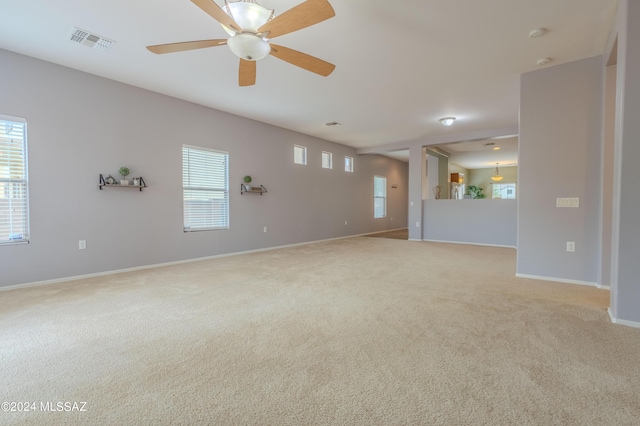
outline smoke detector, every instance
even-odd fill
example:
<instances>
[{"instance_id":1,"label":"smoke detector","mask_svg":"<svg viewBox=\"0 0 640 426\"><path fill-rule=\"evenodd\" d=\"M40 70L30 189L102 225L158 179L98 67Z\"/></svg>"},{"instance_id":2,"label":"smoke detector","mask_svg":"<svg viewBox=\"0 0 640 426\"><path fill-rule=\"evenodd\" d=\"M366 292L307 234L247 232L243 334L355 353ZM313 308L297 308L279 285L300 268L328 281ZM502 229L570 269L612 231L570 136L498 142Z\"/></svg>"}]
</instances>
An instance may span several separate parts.
<instances>
[{"instance_id":1,"label":"smoke detector","mask_svg":"<svg viewBox=\"0 0 640 426\"><path fill-rule=\"evenodd\" d=\"M82 44L86 46L103 52L107 52L116 42L112 40L106 38L92 33L88 31L75 27L74 28L69 38L70 41L76 42Z\"/></svg>"}]
</instances>

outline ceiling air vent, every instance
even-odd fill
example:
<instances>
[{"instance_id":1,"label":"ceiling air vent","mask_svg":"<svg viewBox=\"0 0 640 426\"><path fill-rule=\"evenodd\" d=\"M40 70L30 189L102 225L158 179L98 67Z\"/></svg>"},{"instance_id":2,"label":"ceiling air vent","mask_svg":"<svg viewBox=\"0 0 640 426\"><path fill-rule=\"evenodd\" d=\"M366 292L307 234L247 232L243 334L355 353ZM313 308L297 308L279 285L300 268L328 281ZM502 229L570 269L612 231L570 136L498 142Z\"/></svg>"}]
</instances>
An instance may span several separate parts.
<instances>
[{"instance_id":1,"label":"ceiling air vent","mask_svg":"<svg viewBox=\"0 0 640 426\"><path fill-rule=\"evenodd\" d=\"M108 51L116 42L95 34L93 34L85 30L75 27L69 39L74 42L76 42L97 50L104 52Z\"/></svg>"},{"instance_id":2,"label":"ceiling air vent","mask_svg":"<svg viewBox=\"0 0 640 426\"><path fill-rule=\"evenodd\" d=\"M329 127L341 125L341 123L334 121L330 122L328 122L324 123L324 125Z\"/></svg>"}]
</instances>

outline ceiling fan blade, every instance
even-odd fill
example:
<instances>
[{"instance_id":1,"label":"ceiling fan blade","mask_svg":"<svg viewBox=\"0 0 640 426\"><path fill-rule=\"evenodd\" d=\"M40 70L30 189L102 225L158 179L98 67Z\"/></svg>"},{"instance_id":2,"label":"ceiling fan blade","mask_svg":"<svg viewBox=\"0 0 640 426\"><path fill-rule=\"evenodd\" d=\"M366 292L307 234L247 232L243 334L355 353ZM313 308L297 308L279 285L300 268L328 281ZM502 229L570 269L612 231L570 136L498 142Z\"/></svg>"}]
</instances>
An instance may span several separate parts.
<instances>
[{"instance_id":1,"label":"ceiling fan blade","mask_svg":"<svg viewBox=\"0 0 640 426\"><path fill-rule=\"evenodd\" d=\"M270 54L278 58L291 64L325 77L331 74L336 66L332 64L320 59L292 49L277 45L271 44L271 50Z\"/></svg>"},{"instance_id":2,"label":"ceiling fan blade","mask_svg":"<svg viewBox=\"0 0 640 426\"><path fill-rule=\"evenodd\" d=\"M239 32L242 30L235 21L221 8L217 4L211 0L190 0L195 4L201 9L212 17L220 23L227 27Z\"/></svg>"},{"instance_id":3,"label":"ceiling fan blade","mask_svg":"<svg viewBox=\"0 0 640 426\"><path fill-rule=\"evenodd\" d=\"M250 86L255 84L256 80L256 61L251 61L240 59L239 74L239 86Z\"/></svg>"},{"instance_id":4,"label":"ceiling fan blade","mask_svg":"<svg viewBox=\"0 0 640 426\"><path fill-rule=\"evenodd\" d=\"M258 33L268 33L267 38L273 38L302 29L318 23L335 16L335 12L327 0L308 0L277 16L263 25L258 29Z\"/></svg>"},{"instance_id":5,"label":"ceiling fan blade","mask_svg":"<svg viewBox=\"0 0 640 426\"><path fill-rule=\"evenodd\" d=\"M213 39L211 40L206 40L182 42L148 46L147 45L147 49L152 52L157 54L161 54L177 52L218 46L227 44L227 39Z\"/></svg>"}]
</instances>

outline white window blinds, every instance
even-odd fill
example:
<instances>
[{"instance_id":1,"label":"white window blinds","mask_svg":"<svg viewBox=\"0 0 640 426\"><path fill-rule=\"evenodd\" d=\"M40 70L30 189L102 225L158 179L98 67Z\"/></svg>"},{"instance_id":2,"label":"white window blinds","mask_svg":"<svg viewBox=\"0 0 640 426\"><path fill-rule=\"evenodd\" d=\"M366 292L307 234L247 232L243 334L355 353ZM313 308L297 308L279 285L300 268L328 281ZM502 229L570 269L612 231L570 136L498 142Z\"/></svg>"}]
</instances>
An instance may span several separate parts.
<instances>
[{"instance_id":1,"label":"white window blinds","mask_svg":"<svg viewBox=\"0 0 640 426\"><path fill-rule=\"evenodd\" d=\"M29 238L28 187L27 170L26 121L22 119L0 115L0 244L28 242Z\"/></svg>"},{"instance_id":2,"label":"white window blinds","mask_svg":"<svg viewBox=\"0 0 640 426\"><path fill-rule=\"evenodd\" d=\"M228 153L224 152L183 145L183 196L184 232L220 229L228 229L229 225L228 158Z\"/></svg>"}]
</instances>

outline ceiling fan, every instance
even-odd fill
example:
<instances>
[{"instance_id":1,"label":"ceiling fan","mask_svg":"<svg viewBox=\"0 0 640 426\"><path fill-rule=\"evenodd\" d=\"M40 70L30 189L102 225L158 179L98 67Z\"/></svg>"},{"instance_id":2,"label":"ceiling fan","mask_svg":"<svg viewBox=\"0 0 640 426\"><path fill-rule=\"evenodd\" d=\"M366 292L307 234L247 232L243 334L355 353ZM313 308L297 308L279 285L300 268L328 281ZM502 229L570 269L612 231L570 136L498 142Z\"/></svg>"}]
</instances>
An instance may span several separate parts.
<instances>
[{"instance_id":1,"label":"ceiling fan","mask_svg":"<svg viewBox=\"0 0 640 426\"><path fill-rule=\"evenodd\" d=\"M231 36L227 39L216 39L192 41L147 46L148 50L157 54L161 54L227 45L234 54L240 58L239 86L250 86L255 84L256 76L256 61L265 57L269 54L289 63L322 76L327 76L333 72L335 65L301 52L288 48L270 43L269 39L296 31L318 23L335 16L335 12L327 0L307 0L280 15L274 17L274 11L265 8L252 0L225 1L224 7L220 7L212 0L190 0L197 6L220 23L225 31Z\"/></svg>"}]
</instances>

